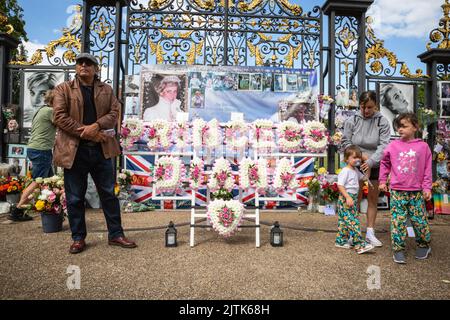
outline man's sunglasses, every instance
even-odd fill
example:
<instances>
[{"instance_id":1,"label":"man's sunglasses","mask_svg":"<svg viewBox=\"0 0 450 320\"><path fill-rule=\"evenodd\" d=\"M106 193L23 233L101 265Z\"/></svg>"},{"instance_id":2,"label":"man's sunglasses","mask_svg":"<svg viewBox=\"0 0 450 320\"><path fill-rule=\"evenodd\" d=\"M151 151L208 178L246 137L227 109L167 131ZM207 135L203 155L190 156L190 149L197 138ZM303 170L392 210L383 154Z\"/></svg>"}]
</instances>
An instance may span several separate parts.
<instances>
[{"instance_id":1,"label":"man's sunglasses","mask_svg":"<svg viewBox=\"0 0 450 320\"><path fill-rule=\"evenodd\" d=\"M86 64L84 65L90 66L94 65L94 62L90 61L92 60L85 59L81 59L76 62L77 65L81 65Z\"/></svg>"}]
</instances>

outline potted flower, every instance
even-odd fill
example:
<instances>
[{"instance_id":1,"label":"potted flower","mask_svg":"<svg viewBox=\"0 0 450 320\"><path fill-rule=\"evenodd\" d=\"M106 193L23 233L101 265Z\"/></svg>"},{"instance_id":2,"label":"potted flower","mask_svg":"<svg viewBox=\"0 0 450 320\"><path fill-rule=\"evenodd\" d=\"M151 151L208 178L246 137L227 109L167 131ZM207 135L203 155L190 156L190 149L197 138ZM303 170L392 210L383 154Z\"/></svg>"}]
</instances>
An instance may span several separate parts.
<instances>
[{"instance_id":1,"label":"potted flower","mask_svg":"<svg viewBox=\"0 0 450 320\"><path fill-rule=\"evenodd\" d=\"M323 184L321 186L321 196L325 203L325 211L329 211L329 214L332 215L335 213L336 203L338 199L339 195L339 191L338 189L337 182L330 182L326 180L325 180Z\"/></svg>"},{"instance_id":2,"label":"potted flower","mask_svg":"<svg viewBox=\"0 0 450 320\"><path fill-rule=\"evenodd\" d=\"M20 196L20 194L24 187L24 179L21 177L13 177L10 176L6 177L2 177L0 180L0 193L2 196L6 196L6 201L11 204L15 204L19 202Z\"/></svg>"},{"instance_id":3,"label":"potted flower","mask_svg":"<svg viewBox=\"0 0 450 320\"><path fill-rule=\"evenodd\" d=\"M321 186L319 181L315 176L313 179L309 180L306 184L308 188L308 189L307 193L309 197L308 200L308 206L307 210L311 212L317 212L318 208L317 207L318 203L318 199L320 192Z\"/></svg>"},{"instance_id":4,"label":"potted flower","mask_svg":"<svg viewBox=\"0 0 450 320\"><path fill-rule=\"evenodd\" d=\"M31 209L41 213L43 231L46 233L58 232L62 230L62 225L64 217L64 214L67 210L64 189L64 181L62 177L56 175L49 178L37 178L35 181L38 185L29 197L31 201L30 208Z\"/></svg>"}]
</instances>

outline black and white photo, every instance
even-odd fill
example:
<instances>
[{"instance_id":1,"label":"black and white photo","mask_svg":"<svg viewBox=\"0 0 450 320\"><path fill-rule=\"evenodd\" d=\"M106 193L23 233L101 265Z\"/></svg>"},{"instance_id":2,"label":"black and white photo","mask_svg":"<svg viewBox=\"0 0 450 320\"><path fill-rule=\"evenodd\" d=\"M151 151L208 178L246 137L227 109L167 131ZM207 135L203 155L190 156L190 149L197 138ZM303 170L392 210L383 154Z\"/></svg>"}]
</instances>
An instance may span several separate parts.
<instances>
[{"instance_id":1,"label":"black and white photo","mask_svg":"<svg viewBox=\"0 0 450 320\"><path fill-rule=\"evenodd\" d=\"M138 75L127 75L125 78L126 82L125 89L125 94L136 94L136 96L139 92L139 86L140 76Z\"/></svg>"},{"instance_id":2,"label":"black and white photo","mask_svg":"<svg viewBox=\"0 0 450 320\"><path fill-rule=\"evenodd\" d=\"M441 99L441 112L440 117L443 118L450 118L450 99Z\"/></svg>"},{"instance_id":3,"label":"black and white photo","mask_svg":"<svg viewBox=\"0 0 450 320\"><path fill-rule=\"evenodd\" d=\"M415 85L406 83L379 83L379 89L380 111L383 116L386 117L390 124L391 128L391 135L393 136L397 135L394 129L393 125L393 121L399 114L409 112L414 112L414 107L415 103L414 99Z\"/></svg>"},{"instance_id":4,"label":"black and white photo","mask_svg":"<svg viewBox=\"0 0 450 320\"><path fill-rule=\"evenodd\" d=\"M53 89L57 85L64 81L64 73L59 72L39 71L34 72L26 72L25 75L24 97L23 108L23 117L22 128L30 128L34 115L38 109L44 105L44 97L47 91Z\"/></svg>"},{"instance_id":5,"label":"black and white photo","mask_svg":"<svg viewBox=\"0 0 450 320\"><path fill-rule=\"evenodd\" d=\"M26 159L24 158L8 158L8 163L13 166L12 167L11 170L11 174L17 176L25 176L26 174Z\"/></svg>"},{"instance_id":6,"label":"black and white photo","mask_svg":"<svg viewBox=\"0 0 450 320\"><path fill-rule=\"evenodd\" d=\"M439 82L440 90L440 97L443 99L450 99L450 82L444 81L446 82L443 81Z\"/></svg>"}]
</instances>

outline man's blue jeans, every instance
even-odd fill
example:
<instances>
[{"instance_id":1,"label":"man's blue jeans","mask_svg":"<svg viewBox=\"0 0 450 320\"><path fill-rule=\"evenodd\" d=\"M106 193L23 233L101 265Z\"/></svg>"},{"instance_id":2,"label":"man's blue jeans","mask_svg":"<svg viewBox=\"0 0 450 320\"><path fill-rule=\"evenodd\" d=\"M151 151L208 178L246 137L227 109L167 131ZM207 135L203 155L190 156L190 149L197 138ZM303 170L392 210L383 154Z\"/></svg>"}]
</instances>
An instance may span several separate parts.
<instances>
[{"instance_id":1,"label":"man's blue jeans","mask_svg":"<svg viewBox=\"0 0 450 320\"><path fill-rule=\"evenodd\" d=\"M114 188L115 184L112 163L110 159L105 159L100 145L96 146L79 145L73 165L71 169L64 169L64 181L69 221L72 234L72 239L75 241L84 240L87 234L85 218L85 196L87 187L88 173L90 173L93 179L97 189L105 216L110 240L123 235L123 230L121 224L121 220L119 200L114 193Z\"/></svg>"}]
</instances>

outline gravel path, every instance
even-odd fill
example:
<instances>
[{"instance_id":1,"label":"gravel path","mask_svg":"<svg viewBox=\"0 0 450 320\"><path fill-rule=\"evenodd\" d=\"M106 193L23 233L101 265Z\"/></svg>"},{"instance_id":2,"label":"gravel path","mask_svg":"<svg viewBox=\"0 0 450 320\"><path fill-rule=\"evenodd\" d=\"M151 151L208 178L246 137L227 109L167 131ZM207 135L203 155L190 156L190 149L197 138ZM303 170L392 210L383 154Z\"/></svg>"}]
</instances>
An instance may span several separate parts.
<instances>
[{"instance_id":1,"label":"gravel path","mask_svg":"<svg viewBox=\"0 0 450 320\"><path fill-rule=\"evenodd\" d=\"M140 247L131 250L108 246L103 213L98 210L91 210L87 213L88 235L87 239L88 247L82 254L72 255L67 252L71 243L67 221L64 222L64 231L54 234L42 233L40 217L34 216L34 221L9 224L4 215L0 217L1 260L0 267L0 299L284 299L450 299L450 216L437 216L431 223L433 252L429 260L421 261L414 259L414 240L408 239L407 265L398 265L393 262L389 244L389 216L387 212L380 213L377 228L379 238L385 245L374 253L359 255L352 251L333 247L337 218L315 214L279 211L275 212L262 212L261 220L271 223L275 220L279 220L285 233L285 243L283 247L275 248L269 245L269 227L264 225L261 229L261 248L255 248L254 229L244 228L230 239L223 239L212 230L196 229L196 247L189 247L189 227L178 227L178 248L164 248L164 230L130 231L126 235L136 241ZM151 227L165 225L171 220L177 223L189 222L189 212L157 212L122 214L124 229ZM68 290L66 283L69 276L66 272L69 265L79 266L81 273L81 290ZM381 289L368 290L367 284L369 266L378 266L381 272ZM287 226L317 228L324 230L311 232L288 229Z\"/></svg>"}]
</instances>

